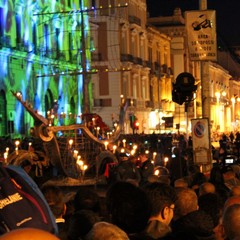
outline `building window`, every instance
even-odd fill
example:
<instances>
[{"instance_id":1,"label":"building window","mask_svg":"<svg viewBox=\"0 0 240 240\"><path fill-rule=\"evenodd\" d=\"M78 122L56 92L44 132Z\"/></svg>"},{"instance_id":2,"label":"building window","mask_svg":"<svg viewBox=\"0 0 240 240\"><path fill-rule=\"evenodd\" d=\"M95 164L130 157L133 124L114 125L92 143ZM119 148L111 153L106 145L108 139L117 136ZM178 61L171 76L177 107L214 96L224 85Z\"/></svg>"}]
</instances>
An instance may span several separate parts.
<instances>
[{"instance_id":1,"label":"building window","mask_svg":"<svg viewBox=\"0 0 240 240\"><path fill-rule=\"evenodd\" d=\"M56 52L56 56L58 59L60 55L59 42L59 38L60 32L59 28L56 28L55 40Z\"/></svg>"},{"instance_id":2,"label":"building window","mask_svg":"<svg viewBox=\"0 0 240 240\"><path fill-rule=\"evenodd\" d=\"M150 46L148 49L148 58L151 65L153 61L152 60L152 49Z\"/></svg>"},{"instance_id":3,"label":"building window","mask_svg":"<svg viewBox=\"0 0 240 240\"><path fill-rule=\"evenodd\" d=\"M145 46L144 41L141 41L140 50L140 59L141 57L144 61L145 57Z\"/></svg>"},{"instance_id":4,"label":"building window","mask_svg":"<svg viewBox=\"0 0 240 240\"><path fill-rule=\"evenodd\" d=\"M107 32L107 24L104 22L100 23L99 24L99 29L98 40L98 44L99 48L98 51L101 57L101 60L105 60L104 61L108 60L108 49Z\"/></svg>"},{"instance_id":5,"label":"building window","mask_svg":"<svg viewBox=\"0 0 240 240\"><path fill-rule=\"evenodd\" d=\"M16 19L15 17L16 21L16 42L18 46L21 42L21 15L20 17L17 13L16 15Z\"/></svg>"},{"instance_id":6,"label":"building window","mask_svg":"<svg viewBox=\"0 0 240 240\"><path fill-rule=\"evenodd\" d=\"M32 36L34 48L33 50L35 54L37 51L37 37L36 24L34 23L33 25Z\"/></svg>"},{"instance_id":7,"label":"building window","mask_svg":"<svg viewBox=\"0 0 240 240\"><path fill-rule=\"evenodd\" d=\"M44 24L44 43L45 53L47 56L49 49L49 33L48 24Z\"/></svg>"},{"instance_id":8,"label":"building window","mask_svg":"<svg viewBox=\"0 0 240 240\"><path fill-rule=\"evenodd\" d=\"M72 52L74 47L73 44L73 36L72 32L69 32L68 34L69 48L69 58L71 63L73 59L73 53Z\"/></svg>"},{"instance_id":9,"label":"building window","mask_svg":"<svg viewBox=\"0 0 240 240\"><path fill-rule=\"evenodd\" d=\"M3 22L4 18L4 15L3 8L0 8L0 38L2 39L4 35L4 20ZM2 43L2 40L1 41Z\"/></svg>"},{"instance_id":10,"label":"building window","mask_svg":"<svg viewBox=\"0 0 240 240\"><path fill-rule=\"evenodd\" d=\"M96 8L96 0L92 0L92 5L91 3L92 7Z\"/></svg>"},{"instance_id":11,"label":"building window","mask_svg":"<svg viewBox=\"0 0 240 240\"><path fill-rule=\"evenodd\" d=\"M99 94L100 96L104 96L109 95L109 77L108 72L104 71L107 67L106 65L105 67L101 68L99 72Z\"/></svg>"}]
</instances>

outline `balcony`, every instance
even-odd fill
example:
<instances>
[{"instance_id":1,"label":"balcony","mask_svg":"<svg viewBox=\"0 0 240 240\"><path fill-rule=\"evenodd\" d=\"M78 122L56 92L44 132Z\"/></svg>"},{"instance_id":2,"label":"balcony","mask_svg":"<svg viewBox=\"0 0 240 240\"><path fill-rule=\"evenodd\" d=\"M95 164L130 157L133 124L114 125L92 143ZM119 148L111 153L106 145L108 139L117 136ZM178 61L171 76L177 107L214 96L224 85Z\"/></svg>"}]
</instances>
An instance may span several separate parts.
<instances>
[{"instance_id":1,"label":"balcony","mask_svg":"<svg viewBox=\"0 0 240 240\"><path fill-rule=\"evenodd\" d=\"M133 62L133 56L129 54L121 54L120 59L122 62Z\"/></svg>"},{"instance_id":2,"label":"balcony","mask_svg":"<svg viewBox=\"0 0 240 240\"><path fill-rule=\"evenodd\" d=\"M129 23L133 24L137 24L137 25L141 26L141 19L135 16L130 15L128 18L129 22Z\"/></svg>"},{"instance_id":3,"label":"balcony","mask_svg":"<svg viewBox=\"0 0 240 240\"><path fill-rule=\"evenodd\" d=\"M139 65L143 65L143 60L142 59L138 57L134 57L133 59L133 63Z\"/></svg>"},{"instance_id":4,"label":"balcony","mask_svg":"<svg viewBox=\"0 0 240 240\"><path fill-rule=\"evenodd\" d=\"M121 54L120 58L122 62L129 62L139 65L143 66L144 64L144 60L143 62L142 58L137 57L133 57L133 55L129 54Z\"/></svg>"},{"instance_id":5,"label":"balcony","mask_svg":"<svg viewBox=\"0 0 240 240\"><path fill-rule=\"evenodd\" d=\"M154 109L152 108L154 108L154 104L153 101L146 101L145 103L145 107L148 108Z\"/></svg>"},{"instance_id":6,"label":"balcony","mask_svg":"<svg viewBox=\"0 0 240 240\"><path fill-rule=\"evenodd\" d=\"M146 67L151 68L151 64L150 61L143 61L143 67Z\"/></svg>"}]
</instances>

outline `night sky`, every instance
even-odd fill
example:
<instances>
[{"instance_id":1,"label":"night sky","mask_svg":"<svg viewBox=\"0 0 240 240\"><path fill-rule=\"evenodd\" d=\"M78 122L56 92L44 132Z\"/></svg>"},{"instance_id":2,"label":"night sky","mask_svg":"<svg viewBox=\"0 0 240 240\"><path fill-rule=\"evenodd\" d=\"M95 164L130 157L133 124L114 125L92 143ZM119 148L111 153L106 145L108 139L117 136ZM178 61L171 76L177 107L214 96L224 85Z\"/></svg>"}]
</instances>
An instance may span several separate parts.
<instances>
[{"instance_id":1,"label":"night sky","mask_svg":"<svg viewBox=\"0 0 240 240\"><path fill-rule=\"evenodd\" d=\"M240 0L208 0L207 3L208 9L216 10L217 33L224 41L227 45L231 46L238 45L240 46ZM181 12L192 10L199 10L199 0L147 0L147 6L150 17L163 16L169 16L173 15L174 9L178 7L183 11Z\"/></svg>"}]
</instances>

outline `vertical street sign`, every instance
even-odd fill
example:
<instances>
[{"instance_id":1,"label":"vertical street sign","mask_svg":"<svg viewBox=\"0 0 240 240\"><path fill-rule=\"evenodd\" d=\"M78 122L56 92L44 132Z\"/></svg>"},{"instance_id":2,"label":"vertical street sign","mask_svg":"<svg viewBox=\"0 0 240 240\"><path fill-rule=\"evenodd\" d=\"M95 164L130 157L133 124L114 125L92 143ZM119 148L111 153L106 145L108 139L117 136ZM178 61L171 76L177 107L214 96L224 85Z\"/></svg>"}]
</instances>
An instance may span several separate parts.
<instances>
[{"instance_id":1,"label":"vertical street sign","mask_svg":"<svg viewBox=\"0 0 240 240\"><path fill-rule=\"evenodd\" d=\"M216 27L216 14L214 10L203 10L201 11L189 11L185 12L186 26L187 35L189 52L190 59L193 61L217 61L217 50Z\"/></svg>"},{"instance_id":2,"label":"vertical street sign","mask_svg":"<svg viewBox=\"0 0 240 240\"><path fill-rule=\"evenodd\" d=\"M211 164L211 144L210 140L209 123L208 119L200 118L202 119L193 119L191 120L192 126L192 134L193 148L194 162L197 164Z\"/></svg>"}]
</instances>

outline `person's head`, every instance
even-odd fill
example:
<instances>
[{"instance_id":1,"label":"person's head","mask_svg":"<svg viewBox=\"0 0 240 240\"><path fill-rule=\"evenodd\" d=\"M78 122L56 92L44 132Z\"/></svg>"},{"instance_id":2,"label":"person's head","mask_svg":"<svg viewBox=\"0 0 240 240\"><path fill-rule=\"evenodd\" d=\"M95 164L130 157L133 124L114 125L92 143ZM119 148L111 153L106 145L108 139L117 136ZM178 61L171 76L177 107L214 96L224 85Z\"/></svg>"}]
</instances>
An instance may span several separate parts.
<instances>
[{"instance_id":1,"label":"person's head","mask_svg":"<svg viewBox=\"0 0 240 240\"><path fill-rule=\"evenodd\" d=\"M150 219L156 219L169 225L173 217L173 212L175 205L176 196L175 189L169 185L167 184L156 182L155 182L147 184L144 188L144 189L149 199L149 200L151 207L151 214Z\"/></svg>"},{"instance_id":2,"label":"person's head","mask_svg":"<svg viewBox=\"0 0 240 240\"><path fill-rule=\"evenodd\" d=\"M66 206L64 202L64 198L62 189L60 187L53 185L44 185L41 190L52 212L55 217L56 218L60 218L65 214L66 210Z\"/></svg>"},{"instance_id":3,"label":"person's head","mask_svg":"<svg viewBox=\"0 0 240 240\"><path fill-rule=\"evenodd\" d=\"M200 172L200 166L196 164L192 165L190 165L188 169L189 174L192 175L196 174L196 173Z\"/></svg>"},{"instance_id":4,"label":"person's head","mask_svg":"<svg viewBox=\"0 0 240 240\"><path fill-rule=\"evenodd\" d=\"M73 214L69 220L68 227L68 236L69 240L73 240L80 239L84 238L89 232L92 228L95 223L100 222L100 217L94 212L90 210L81 210Z\"/></svg>"},{"instance_id":5,"label":"person's head","mask_svg":"<svg viewBox=\"0 0 240 240\"><path fill-rule=\"evenodd\" d=\"M199 172L195 173L192 177L192 181L191 186L194 190L195 189L199 188L200 185L208 181L207 180L207 179L205 175L203 174L205 173Z\"/></svg>"},{"instance_id":6,"label":"person's head","mask_svg":"<svg viewBox=\"0 0 240 240\"><path fill-rule=\"evenodd\" d=\"M230 166L226 166L222 168L222 172L224 180L224 181L228 181L227 180L235 178L236 174L235 176L235 172L234 172L232 167Z\"/></svg>"},{"instance_id":7,"label":"person's head","mask_svg":"<svg viewBox=\"0 0 240 240\"><path fill-rule=\"evenodd\" d=\"M98 194L94 189L90 189L89 187L81 186L80 186L75 196L74 201L74 205L75 211L78 211L84 209L91 210L95 212L99 212L100 210L100 198Z\"/></svg>"},{"instance_id":8,"label":"person's head","mask_svg":"<svg viewBox=\"0 0 240 240\"><path fill-rule=\"evenodd\" d=\"M233 196L231 197L230 197L225 201L224 206L224 210L228 208L226 207L228 207L235 204L240 204L240 196Z\"/></svg>"},{"instance_id":9,"label":"person's head","mask_svg":"<svg viewBox=\"0 0 240 240\"><path fill-rule=\"evenodd\" d=\"M185 179L181 178L177 179L174 181L174 187L177 188L187 188L188 187L188 183Z\"/></svg>"},{"instance_id":10,"label":"person's head","mask_svg":"<svg viewBox=\"0 0 240 240\"><path fill-rule=\"evenodd\" d=\"M126 153L119 153L118 157L120 162L123 161L127 161L129 159L129 155Z\"/></svg>"},{"instance_id":11,"label":"person's head","mask_svg":"<svg viewBox=\"0 0 240 240\"><path fill-rule=\"evenodd\" d=\"M170 185L171 181L170 180L170 175L169 171L166 167L160 166L156 166L154 169L153 174L148 177L148 182L158 182L165 183L169 185Z\"/></svg>"},{"instance_id":12,"label":"person's head","mask_svg":"<svg viewBox=\"0 0 240 240\"><path fill-rule=\"evenodd\" d=\"M230 196L240 196L240 186L233 186L230 191Z\"/></svg>"},{"instance_id":13,"label":"person's head","mask_svg":"<svg viewBox=\"0 0 240 240\"><path fill-rule=\"evenodd\" d=\"M230 240L235 240L240 239L240 204L233 204L225 209L223 213L223 217L222 221L224 233L225 237Z\"/></svg>"},{"instance_id":14,"label":"person's head","mask_svg":"<svg viewBox=\"0 0 240 240\"><path fill-rule=\"evenodd\" d=\"M137 160L138 159L134 156L133 155L129 156L128 160L133 164L136 164Z\"/></svg>"},{"instance_id":15,"label":"person's head","mask_svg":"<svg viewBox=\"0 0 240 240\"><path fill-rule=\"evenodd\" d=\"M214 185L213 184L209 182L204 182L206 183L201 184L199 188L199 196L203 195L207 193L215 193L216 190Z\"/></svg>"},{"instance_id":16,"label":"person's head","mask_svg":"<svg viewBox=\"0 0 240 240\"><path fill-rule=\"evenodd\" d=\"M20 165L27 173L31 173L30 172L32 168L32 164L30 160L26 159L24 160L20 163Z\"/></svg>"},{"instance_id":17,"label":"person's head","mask_svg":"<svg viewBox=\"0 0 240 240\"><path fill-rule=\"evenodd\" d=\"M214 227L216 227L219 223L221 216L222 211L224 203L222 200L222 198L216 193L206 193L200 196L199 195L198 201L199 209L204 211L209 214L212 218L213 219Z\"/></svg>"},{"instance_id":18,"label":"person's head","mask_svg":"<svg viewBox=\"0 0 240 240\"><path fill-rule=\"evenodd\" d=\"M106 204L109 215L110 213L112 223L116 225L122 229L127 233L136 233L143 230L146 226L150 215L150 205L146 193L139 187L128 182L123 182L119 181L111 185L107 191L106 198Z\"/></svg>"},{"instance_id":19,"label":"person's head","mask_svg":"<svg viewBox=\"0 0 240 240\"><path fill-rule=\"evenodd\" d=\"M178 188L180 189L176 189L177 199L175 202L175 213L174 218L175 220L189 213L198 209L198 199L197 195L194 190L193 190L189 188Z\"/></svg>"},{"instance_id":20,"label":"person's head","mask_svg":"<svg viewBox=\"0 0 240 240\"><path fill-rule=\"evenodd\" d=\"M214 184L223 184L224 182L224 180L222 172L220 167L219 166L215 166L211 169L210 173L209 182L213 183Z\"/></svg>"},{"instance_id":21,"label":"person's head","mask_svg":"<svg viewBox=\"0 0 240 240\"><path fill-rule=\"evenodd\" d=\"M221 240L225 239L226 235L225 237L224 228L222 222L222 220L223 216L221 216L218 226L216 226L214 230L215 234L217 240ZM236 204L240 204L240 197L238 196L230 196L232 197L228 197L224 202L224 205L222 211L224 213L228 207L229 207Z\"/></svg>"},{"instance_id":22,"label":"person's head","mask_svg":"<svg viewBox=\"0 0 240 240\"><path fill-rule=\"evenodd\" d=\"M146 150L142 148L141 150L140 148L139 156L138 157L139 159L142 163L148 160L149 157L147 153L146 154Z\"/></svg>"},{"instance_id":23,"label":"person's head","mask_svg":"<svg viewBox=\"0 0 240 240\"><path fill-rule=\"evenodd\" d=\"M39 229L29 228L20 228L22 229L13 230L0 236L0 240L38 240L60 240L56 236L50 233Z\"/></svg>"},{"instance_id":24,"label":"person's head","mask_svg":"<svg viewBox=\"0 0 240 240\"><path fill-rule=\"evenodd\" d=\"M93 227L85 239L88 240L125 240L129 240L129 238L125 232L117 226L111 223L107 222L99 222L95 224L94 225Z\"/></svg>"},{"instance_id":25,"label":"person's head","mask_svg":"<svg viewBox=\"0 0 240 240\"><path fill-rule=\"evenodd\" d=\"M179 156L180 150L179 148L175 147L174 147L172 151L173 155L175 155L177 158Z\"/></svg>"}]
</instances>

